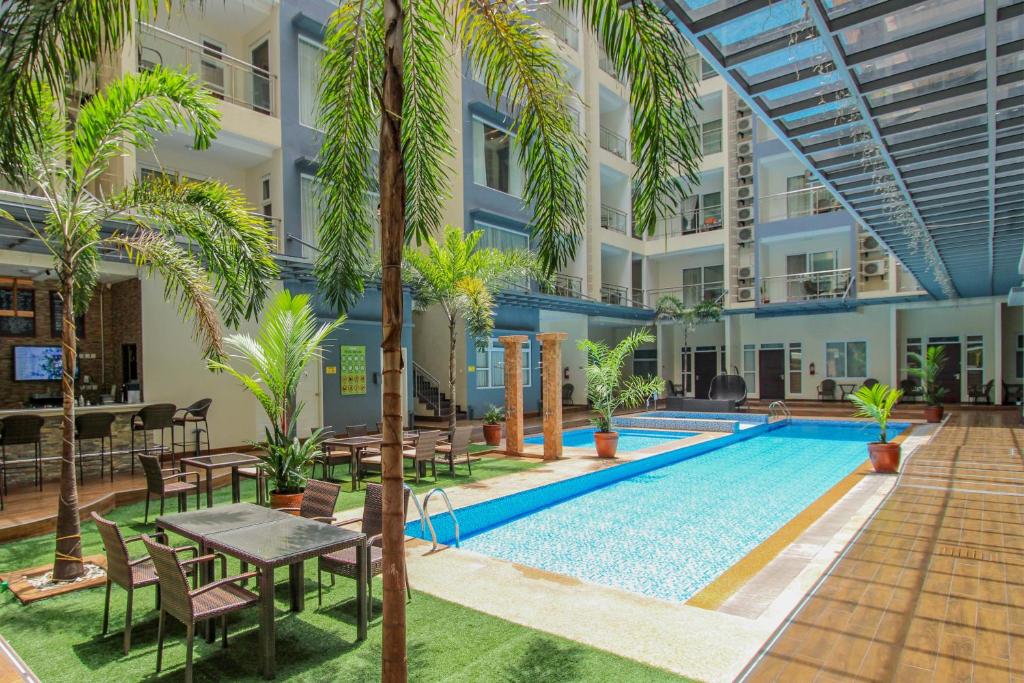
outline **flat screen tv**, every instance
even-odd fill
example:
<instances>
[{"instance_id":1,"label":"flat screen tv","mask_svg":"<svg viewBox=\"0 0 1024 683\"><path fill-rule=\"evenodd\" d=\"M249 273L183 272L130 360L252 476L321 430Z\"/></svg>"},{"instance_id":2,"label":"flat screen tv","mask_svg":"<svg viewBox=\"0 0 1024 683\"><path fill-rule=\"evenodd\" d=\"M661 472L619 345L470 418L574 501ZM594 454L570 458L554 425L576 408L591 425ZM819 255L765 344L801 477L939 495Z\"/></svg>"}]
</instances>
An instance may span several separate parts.
<instances>
[{"instance_id":1,"label":"flat screen tv","mask_svg":"<svg viewBox=\"0 0 1024 683\"><path fill-rule=\"evenodd\" d=\"M62 363L61 346L14 346L13 350L14 360L14 381L61 381Z\"/></svg>"}]
</instances>

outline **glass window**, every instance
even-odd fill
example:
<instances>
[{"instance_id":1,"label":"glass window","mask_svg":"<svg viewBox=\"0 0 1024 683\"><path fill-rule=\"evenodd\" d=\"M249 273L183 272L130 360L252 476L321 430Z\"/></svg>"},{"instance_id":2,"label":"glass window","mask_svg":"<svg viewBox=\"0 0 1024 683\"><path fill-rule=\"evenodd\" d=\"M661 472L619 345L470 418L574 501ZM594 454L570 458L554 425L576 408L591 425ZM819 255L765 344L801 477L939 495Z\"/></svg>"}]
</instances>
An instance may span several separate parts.
<instances>
[{"instance_id":1,"label":"glass window","mask_svg":"<svg viewBox=\"0 0 1024 683\"><path fill-rule=\"evenodd\" d=\"M867 376L867 342L861 341L852 341L848 342L826 342L826 376L841 378L858 378Z\"/></svg>"},{"instance_id":2,"label":"glass window","mask_svg":"<svg viewBox=\"0 0 1024 683\"><path fill-rule=\"evenodd\" d=\"M639 349L634 353L633 360L633 372L634 376L651 377L657 376L657 349Z\"/></svg>"},{"instance_id":3,"label":"glass window","mask_svg":"<svg viewBox=\"0 0 1024 683\"><path fill-rule=\"evenodd\" d=\"M749 344L743 346L743 374L748 390L751 392L756 385L756 353L755 346Z\"/></svg>"},{"instance_id":4,"label":"glass window","mask_svg":"<svg viewBox=\"0 0 1024 683\"><path fill-rule=\"evenodd\" d=\"M475 183L516 196L521 196L523 183L522 174L519 167L518 156L513 135L507 131L478 119L473 119L473 170Z\"/></svg>"},{"instance_id":5,"label":"glass window","mask_svg":"<svg viewBox=\"0 0 1024 683\"><path fill-rule=\"evenodd\" d=\"M0 336L18 336L35 337L35 293L32 280L26 280L3 278L0 281Z\"/></svg>"},{"instance_id":6,"label":"glass window","mask_svg":"<svg viewBox=\"0 0 1024 683\"><path fill-rule=\"evenodd\" d=\"M476 359L475 363L476 385L477 388L486 388L490 387L490 368L488 358L488 348L476 348Z\"/></svg>"},{"instance_id":7,"label":"glass window","mask_svg":"<svg viewBox=\"0 0 1024 683\"><path fill-rule=\"evenodd\" d=\"M907 338L906 343L906 353L907 351L906 364L906 368L918 368L920 364L917 359L910 354L916 354L920 355L922 352L922 342L921 338ZM918 380L907 373L907 377L908 377L917 384Z\"/></svg>"},{"instance_id":8,"label":"glass window","mask_svg":"<svg viewBox=\"0 0 1024 683\"><path fill-rule=\"evenodd\" d=\"M1024 379L1024 334L1017 335L1016 352L1016 357L1015 361L1016 371L1015 376L1019 379Z\"/></svg>"},{"instance_id":9,"label":"glass window","mask_svg":"<svg viewBox=\"0 0 1024 683\"><path fill-rule=\"evenodd\" d=\"M682 382L684 394L689 394L691 390L692 364L691 363L692 351L690 347L682 347L681 352Z\"/></svg>"},{"instance_id":10,"label":"glass window","mask_svg":"<svg viewBox=\"0 0 1024 683\"><path fill-rule=\"evenodd\" d=\"M983 385L984 381L984 344L982 336L967 336L966 357L967 381L968 387L979 387Z\"/></svg>"},{"instance_id":11,"label":"glass window","mask_svg":"<svg viewBox=\"0 0 1024 683\"><path fill-rule=\"evenodd\" d=\"M505 354L503 345L495 338L491 338L486 346L482 349L476 348L476 387L482 389L495 389L504 388ZM523 387L532 387L532 345L529 341L522 347L522 359Z\"/></svg>"},{"instance_id":12,"label":"glass window","mask_svg":"<svg viewBox=\"0 0 1024 683\"><path fill-rule=\"evenodd\" d=\"M319 113L319 102L318 91L321 72L321 62L324 51L322 44L300 37L298 46L299 123L309 127L316 127Z\"/></svg>"},{"instance_id":13,"label":"glass window","mask_svg":"<svg viewBox=\"0 0 1024 683\"><path fill-rule=\"evenodd\" d=\"M702 123L701 130L702 147L704 155L720 153L722 150L722 119Z\"/></svg>"},{"instance_id":14,"label":"glass window","mask_svg":"<svg viewBox=\"0 0 1024 683\"><path fill-rule=\"evenodd\" d=\"M790 382L789 391L792 394L798 394L802 392L802 345L799 343L789 343L789 378Z\"/></svg>"},{"instance_id":15,"label":"glass window","mask_svg":"<svg viewBox=\"0 0 1024 683\"><path fill-rule=\"evenodd\" d=\"M314 258L318 231L321 221L322 215L320 191L319 183L315 177L303 174L300 178L300 206L301 238L304 243L301 247L301 253L304 258Z\"/></svg>"}]
</instances>

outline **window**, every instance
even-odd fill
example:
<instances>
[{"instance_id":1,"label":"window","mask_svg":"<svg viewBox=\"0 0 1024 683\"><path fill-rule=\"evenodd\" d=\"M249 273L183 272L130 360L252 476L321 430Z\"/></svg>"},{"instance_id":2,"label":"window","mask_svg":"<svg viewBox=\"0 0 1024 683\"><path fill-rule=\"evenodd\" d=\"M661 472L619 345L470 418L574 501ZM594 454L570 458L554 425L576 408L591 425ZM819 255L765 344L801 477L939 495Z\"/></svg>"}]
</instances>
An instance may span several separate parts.
<instances>
[{"instance_id":1,"label":"window","mask_svg":"<svg viewBox=\"0 0 1024 683\"><path fill-rule=\"evenodd\" d=\"M497 338L491 338L483 348L477 347L476 352L476 387L480 389L495 389L504 388L505 355L504 347ZM524 388L532 386L532 343L528 341L522 346L522 364L523 384Z\"/></svg>"},{"instance_id":2,"label":"window","mask_svg":"<svg viewBox=\"0 0 1024 683\"><path fill-rule=\"evenodd\" d=\"M749 391L752 391L756 384L756 360L757 356L755 346L751 344L746 344L743 348L743 374L745 382Z\"/></svg>"},{"instance_id":3,"label":"window","mask_svg":"<svg viewBox=\"0 0 1024 683\"><path fill-rule=\"evenodd\" d=\"M722 150L722 120L718 119L701 124L701 138L703 153L706 155L720 153Z\"/></svg>"},{"instance_id":4,"label":"window","mask_svg":"<svg viewBox=\"0 0 1024 683\"><path fill-rule=\"evenodd\" d=\"M35 336L35 294L33 282L29 280L6 278L0 278L0 336L30 337Z\"/></svg>"},{"instance_id":5,"label":"window","mask_svg":"<svg viewBox=\"0 0 1024 683\"><path fill-rule=\"evenodd\" d=\"M789 391L792 395L802 393L802 344L790 342L789 345Z\"/></svg>"},{"instance_id":6,"label":"window","mask_svg":"<svg viewBox=\"0 0 1024 683\"><path fill-rule=\"evenodd\" d=\"M982 336L968 336L966 342L966 361L967 383L967 387L981 387L984 383L983 371L984 365L984 345Z\"/></svg>"},{"instance_id":7,"label":"window","mask_svg":"<svg viewBox=\"0 0 1024 683\"><path fill-rule=\"evenodd\" d=\"M633 359L633 375L643 377L654 377L658 375L657 366L657 349L639 349L634 352Z\"/></svg>"},{"instance_id":8,"label":"window","mask_svg":"<svg viewBox=\"0 0 1024 683\"><path fill-rule=\"evenodd\" d=\"M475 225L477 229L483 230L484 234L479 243L479 247L483 248L496 249L500 251L523 250L530 250L529 237L527 233L512 229L484 223L478 221ZM526 290L530 288L528 279L517 281L507 279L509 285Z\"/></svg>"},{"instance_id":9,"label":"window","mask_svg":"<svg viewBox=\"0 0 1024 683\"><path fill-rule=\"evenodd\" d=\"M479 119L473 119L473 170L475 183L515 196L521 196L523 183L513 134Z\"/></svg>"},{"instance_id":10,"label":"window","mask_svg":"<svg viewBox=\"0 0 1024 683\"><path fill-rule=\"evenodd\" d=\"M301 255L306 258L313 258L315 254L315 246L317 242L317 234L321 221L322 214L319 182L313 176L304 175L300 176L300 206L301 238L303 242L301 246Z\"/></svg>"},{"instance_id":11,"label":"window","mask_svg":"<svg viewBox=\"0 0 1024 683\"><path fill-rule=\"evenodd\" d=\"M867 342L861 341L852 341L848 342L826 342L826 376L838 378L858 378L867 376Z\"/></svg>"},{"instance_id":12,"label":"window","mask_svg":"<svg viewBox=\"0 0 1024 683\"><path fill-rule=\"evenodd\" d=\"M225 92L225 69L223 58L225 53L224 46L210 39L202 39L203 55L201 62L201 77L205 86L213 92L216 97L223 99Z\"/></svg>"},{"instance_id":13,"label":"window","mask_svg":"<svg viewBox=\"0 0 1024 683\"><path fill-rule=\"evenodd\" d=\"M58 338L62 337L63 327L63 301L59 292L55 291L50 292L51 337ZM76 337L84 340L86 331L85 320L85 314L76 316L75 323Z\"/></svg>"},{"instance_id":14,"label":"window","mask_svg":"<svg viewBox=\"0 0 1024 683\"><path fill-rule=\"evenodd\" d=\"M717 73L710 63L707 60L701 59L701 71L702 81L717 76Z\"/></svg>"},{"instance_id":15,"label":"window","mask_svg":"<svg viewBox=\"0 0 1024 683\"><path fill-rule=\"evenodd\" d=\"M1017 335L1015 364L1016 368L1015 376L1019 379L1024 379L1024 334Z\"/></svg>"},{"instance_id":16,"label":"window","mask_svg":"<svg viewBox=\"0 0 1024 683\"><path fill-rule=\"evenodd\" d=\"M922 342L921 338L907 338L906 343L906 368L917 368L921 366L918 359L910 354L916 354L920 355L922 352ZM919 385L919 380L911 375L910 373L906 373L907 377L915 384L915 386Z\"/></svg>"},{"instance_id":17,"label":"window","mask_svg":"<svg viewBox=\"0 0 1024 683\"><path fill-rule=\"evenodd\" d=\"M321 62L324 50L322 45L306 38L300 37L298 46L299 121L302 125L315 128L318 124L319 106L319 96L318 91L321 72Z\"/></svg>"},{"instance_id":18,"label":"window","mask_svg":"<svg viewBox=\"0 0 1024 683\"><path fill-rule=\"evenodd\" d=\"M682 383L684 395L690 393L692 381L691 347L682 347L681 351Z\"/></svg>"},{"instance_id":19,"label":"window","mask_svg":"<svg viewBox=\"0 0 1024 683\"><path fill-rule=\"evenodd\" d=\"M688 307L692 307L702 300L716 300L722 295L724 281L724 266L719 265L683 269L682 274L683 287L682 296L683 303Z\"/></svg>"}]
</instances>

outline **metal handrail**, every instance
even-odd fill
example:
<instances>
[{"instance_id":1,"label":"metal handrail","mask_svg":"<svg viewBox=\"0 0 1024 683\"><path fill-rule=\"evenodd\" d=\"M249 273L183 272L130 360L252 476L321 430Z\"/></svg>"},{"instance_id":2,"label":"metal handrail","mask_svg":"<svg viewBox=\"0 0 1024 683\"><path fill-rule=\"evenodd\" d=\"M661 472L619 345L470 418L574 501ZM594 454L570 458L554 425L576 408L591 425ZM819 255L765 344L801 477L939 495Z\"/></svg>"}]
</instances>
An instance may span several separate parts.
<instances>
[{"instance_id":1,"label":"metal handrail","mask_svg":"<svg viewBox=\"0 0 1024 683\"><path fill-rule=\"evenodd\" d=\"M428 514L426 514L425 509L421 504L416 494L408 484L403 484L403 488L408 491L417 509L420 518L421 536L428 530L430 534L433 546L436 550L437 544L436 534Z\"/></svg>"},{"instance_id":2,"label":"metal handrail","mask_svg":"<svg viewBox=\"0 0 1024 683\"><path fill-rule=\"evenodd\" d=\"M851 274L851 275L845 291L842 298L844 303L846 303L852 291L853 286L856 278L856 274Z\"/></svg>"},{"instance_id":3,"label":"metal handrail","mask_svg":"<svg viewBox=\"0 0 1024 683\"><path fill-rule=\"evenodd\" d=\"M430 497L436 492L441 494L446 504L447 510L453 521L455 534L455 546L459 548L460 542L460 530L458 520L447 494L443 488L435 487L425 495L423 502L423 509L425 513L428 508ZM437 549L437 543L436 536L432 531L433 543L433 549ZM429 514L427 518L429 521Z\"/></svg>"},{"instance_id":4,"label":"metal handrail","mask_svg":"<svg viewBox=\"0 0 1024 683\"><path fill-rule=\"evenodd\" d=\"M414 372L416 372L432 381L438 386L442 386L442 383L435 377L430 373L423 368L419 363L413 362L412 364Z\"/></svg>"},{"instance_id":5,"label":"metal handrail","mask_svg":"<svg viewBox=\"0 0 1024 683\"><path fill-rule=\"evenodd\" d=\"M769 404L769 421L777 417L784 417L789 420L792 416L791 412L783 400L776 400ZM778 410L782 415L776 415L776 410Z\"/></svg>"}]
</instances>

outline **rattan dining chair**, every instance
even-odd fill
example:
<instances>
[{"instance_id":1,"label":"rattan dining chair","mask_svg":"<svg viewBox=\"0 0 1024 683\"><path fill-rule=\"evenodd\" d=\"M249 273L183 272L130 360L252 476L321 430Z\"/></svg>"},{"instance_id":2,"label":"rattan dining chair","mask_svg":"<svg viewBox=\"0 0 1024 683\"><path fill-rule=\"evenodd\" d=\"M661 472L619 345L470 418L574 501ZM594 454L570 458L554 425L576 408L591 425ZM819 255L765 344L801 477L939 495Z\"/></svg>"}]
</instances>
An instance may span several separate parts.
<instances>
[{"instance_id":1,"label":"rattan dining chair","mask_svg":"<svg viewBox=\"0 0 1024 683\"><path fill-rule=\"evenodd\" d=\"M144 522L148 524L148 515L150 500L153 495L159 496L160 504L160 515L164 514L165 500L167 496L178 496L178 512L187 511L187 495L194 492L196 497L196 509L200 508L200 476L198 472L183 472L173 469L161 469L158 456L139 455L139 459L146 477L147 489L145 505ZM195 482L188 482L189 477L195 477Z\"/></svg>"},{"instance_id":2,"label":"rattan dining chair","mask_svg":"<svg viewBox=\"0 0 1024 683\"><path fill-rule=\"evenodd\" d=\"M362 517L335 522L335 526L345 526L361 523L360 531L366 535L368 603L369 607L368 618L372 618L372 578L381 574L383 569L382 542L382 527L383 517L382 504L383 488L381 484L367 482ZM357 547L350 547L319 557L318 562L318 606L322 606L322 573L327 572L331 577L331 585L334 586L334 576L338 575L358 580ZM409 502L410 488L404 487L403 518ZM407 595L411 600L411 591L406 572L406 583Z\"/></svg>"},{"instance_id":3,"label":"rattan dining chair","mask_svg":"<svg viewBox=\"0 0 1024 683\"><path fill-rule=\"evenodd\" d=\"M79 482L84 481L84 460L98 459L100 463L100 477L102 481L105 462L109 462L109 480L113 482L114 469L113 464L112 426L116 418L114 414L105 412L79 414L75 418L75 437L77 444L77 450L75 458L77 463ZM99 441L99 450L87 454L82 447L82 441Z\"/></svg>"},{"instance_id":4,"label":"rattan dining chair","mask_svg":"<svg viewBox=\"0 0 1024 683\"><path fill-rule=\"evenodd\" d=\"M300 508L277 508L283 512L296 512L301 517L328 523L334 523L334 511L340 491L340 485L330 482L312 479L308 479L303 494Z\"/></svg>"},{"instance_id":5,"label":"rattan dining chair","mask_svg":"<svg viewBox=\"0 0 1024 683\"><path fill-rule=\"evenodd\" d=\"M172 548L144 535L143 539L157 571L162 598L159 615L156 672L161 672L163 646L166 630L166 614L170 615L185 625L187 642L186 646L185 681L191 683L194 638L197 623L217 618L221 618L222 646L227 647L228 630L226 618L228 614L257 605L260 599L259 595L240 586L238 582L258 576L258 572L254 571L230 577L226 575L227 562L224 554L216 553L202 556L182 562ZM222 578L197 588L190 588L187 581L185 571L188 566L193 566L220 558Z\"/></svg>"},{"instance_id":6,"label":"rattan dining chair","mask_svg":"<svg viewBox=\"0 0 1024 683\"><path fill-rule=\"evenodd\" d=\"M21 465L31 461L22 458L8 461L7 450L8 446L30 445L34 446L34 458L32 462L34 467L35 482L39 490L42 490L42 478L41 432L44 422L43 416L29 414L17 414L3 418L0 422L0 458L4 465L2 473L2 485L6 494L8 484L7 480L8 470L12 465Z\"/></svg>"},{"instance_id":7,"label":"rattan dining chair","mask_svg":"<svg viewBox=\"0 0 1024 683\"><path fill-rule=\"evenodd\" d=\"M188 432L190 428L193 432L194 455L200 455L202 445L203 435L205 433L206 449L210 450L210 436L207 416L213 400L205 397L186 407L178 409L172 419L173 426L182 428L182 439L180 443L176 441L174 434L174 428L172 428L172 450L181 444L183 454L188 455Z\"/></svg>"},{"instance_id":8,"label":"rattan dining chair","mask_svg":"<svg viewBox=\"0 0 1024 683\"><path fill-rule=\"evenodd\" d=\"M171 430L172 447L170 451L172 468L175 463L175 452L173 447L174 431L174 417L177 411L175 404L169 403L159 403L145 406L132 416L130 427L131 446L130 444L131 471L134 476L135 460L136 454L150 455L151 447L149 440L150 432L159 431L160 437L159 451L162 455L166 451L165 438L165 430ZM137 433L141 433L142 444L141 451L136 445ZM153 447L157 446L154 439Z\"/></svg>"},{"instance_id":9,"label":"rattan dining chair","mask_svg":"<svg viewBox=\"0 0 1024 683\"><path fill-rule=\"evenodd\" d=\"M455 465L461 463L467 464L470 476L472 472L469 448L473 429L473 425L463 425L456 428L449 443L441 443L436 446L436 452L435 461L447 462L451 476L455 477Z\"/></svg>"},{"instance_id":10,"label":"rattan dining chair","mask_svg":"<svg viewBox=\"0 0 1024 683\"><path fill-rule=\"evenodd\" d=\"M423 475L425 477L425 466L428 462L431 466L433 479L436 481L436 465L435 456L437 443L440 437L440 432L436 430L420 432L414 448L403 449L403 459L413 461L415 476L415 482L419 484L421 466L424 470Z\"/></svg>"},{"instance_id":11,"label":"rattan dining chair","mask_svg":"<svg viewBox=\"0 0 1024 683\"><path fill-rule=\"evenodd\" d=\"M127 603L123 636L123 652L128 655L131 643L134 590L152 585L156 587L156 606L159 610L161 597L156 568L150 556L146 555L132 559L128 551L128 544L142 541L142 535L125 538L116 523L102 517L93 511L91 516L96 525L106 553L106 589L102 628L102 634L106 635L108 630L111 594L111 587L115 584L127 591ZM195 546L183 546L171 549L176 553L191 552L193 559L198 554ZM193 573L193 582L197 576L189 565L186 573Z\"/></svg>"}]
</instances>

